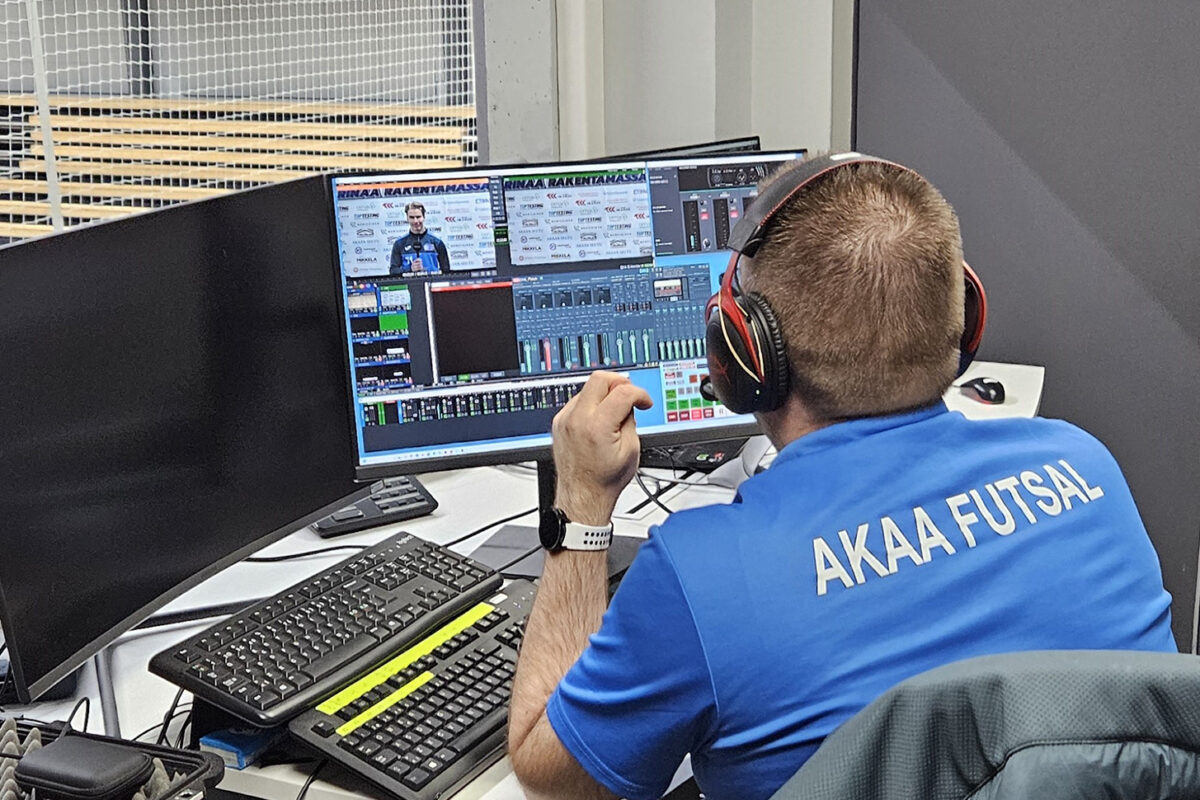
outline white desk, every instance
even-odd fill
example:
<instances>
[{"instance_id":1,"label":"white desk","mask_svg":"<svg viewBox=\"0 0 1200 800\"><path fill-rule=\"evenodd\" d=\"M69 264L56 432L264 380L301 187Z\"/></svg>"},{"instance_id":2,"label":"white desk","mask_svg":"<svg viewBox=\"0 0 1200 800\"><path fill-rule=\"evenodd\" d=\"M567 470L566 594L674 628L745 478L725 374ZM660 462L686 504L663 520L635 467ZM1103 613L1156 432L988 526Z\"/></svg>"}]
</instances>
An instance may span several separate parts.
<instances>
[{"instance_id":1,"label":"white desk","mask_svg":"<svg viewBox=\"0 0 1200 800\"><path fill-rule=\"evenodd\" d=\"M263 555L276 555L344 544L371 544L404 529L441 544L490 522L535 506L537 491L534 471L517 467L471 469L425 475L420 478L442 505L433 515L330 540L321 539L305 528L264 550ZM121 638L112 648L113 681L123 737L132 737L159 722L178 688L146 671L151 656L209 625L211 621L132 632ZM349 550L289 562L236 564L171 603L164 610L180 610L244 599L248 601L275 593L349 556ZM980 375L997 378L1006 385L1005 403L988 406L953 388L946 394L947 405L973 418L1035 416L1039 405L1044 377L1044 367L977 361L958 383ZM286 765L227 772L221 788L257 797L292 800L313 767ZM454 796L458 800L524 800L506 757ZM339 771L330 764L308 790L308 800L345 800L384 796L365 781ZM727 501L733 494L729 488L702 485L679 487L661 496L673 510ZM634 514L620 513L614 521L617 533L645 537L648 526L662 521L666 514L654 504L647 504ZM91 697L90 732L103 733L94 669L84 668L77 695ZM8 711L47 720L64 719L74 704L75 699L24 707L8 707ZM635 482L623 495L617 509L627 511L647 499ZM488 537L492 530L455 548L467 554ZM673 786L691 774L687 762L680 769ZM535 525L533 513L517 522ZM172 739L178 729L178 722L171 729Z\"/></svg>"}]
</instances>

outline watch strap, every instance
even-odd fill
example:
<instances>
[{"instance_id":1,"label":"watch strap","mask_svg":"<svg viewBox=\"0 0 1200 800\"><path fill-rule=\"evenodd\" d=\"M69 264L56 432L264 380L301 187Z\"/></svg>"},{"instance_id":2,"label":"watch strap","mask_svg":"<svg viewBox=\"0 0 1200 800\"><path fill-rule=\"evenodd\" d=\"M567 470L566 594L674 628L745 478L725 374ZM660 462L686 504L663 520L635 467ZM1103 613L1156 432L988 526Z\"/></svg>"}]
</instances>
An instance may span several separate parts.
<instances>
[{"instance_id":1,"label":"watch strap","mask_svg":"<svg viewBox=\"0 0 1200 800\"><path fill-rule=\"evenodd\" d=\"M603 526L595 526L572 522L567 522L564 527L564 537L562 543L562 548L568 550L595 551L608 549L612 543L613 526L611 522Z\"/></svg>"}]
</instances>

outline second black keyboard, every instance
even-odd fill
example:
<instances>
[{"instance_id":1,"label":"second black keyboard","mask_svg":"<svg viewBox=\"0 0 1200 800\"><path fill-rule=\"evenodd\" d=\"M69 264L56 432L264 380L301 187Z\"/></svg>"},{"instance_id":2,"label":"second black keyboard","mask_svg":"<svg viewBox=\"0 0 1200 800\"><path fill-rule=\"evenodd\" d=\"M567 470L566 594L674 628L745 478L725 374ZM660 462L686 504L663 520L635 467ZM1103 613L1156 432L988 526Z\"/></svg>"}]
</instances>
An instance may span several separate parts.
<instances>
[{"instance_id":1,"label":"second black keyboard","mask_svg":"<svg viewBox=\"0 0 1200 800\"><path fill-rule=\"evenodd\" d=\"M495 593L503 581L497 573L465 557L407 533L400 533L195 635L150 659L150 671L194 693L198 697L258 727L281 724L356 678L367 669Z\"/></svg>"},{"instance_id":2,"label":"second black keyboard","mask_svg":"<svg viewBox=\"0 0 1200 800\"><path fill-rule=\"evenodd\" d=\"M292 735L333 762L368 779L401 800L436 800L451 794L503 755L508 707L517 654L536 590L532 583L517 580L381 664L354 683L326 699L288 724Z\"/></svg>"}]
</instances>

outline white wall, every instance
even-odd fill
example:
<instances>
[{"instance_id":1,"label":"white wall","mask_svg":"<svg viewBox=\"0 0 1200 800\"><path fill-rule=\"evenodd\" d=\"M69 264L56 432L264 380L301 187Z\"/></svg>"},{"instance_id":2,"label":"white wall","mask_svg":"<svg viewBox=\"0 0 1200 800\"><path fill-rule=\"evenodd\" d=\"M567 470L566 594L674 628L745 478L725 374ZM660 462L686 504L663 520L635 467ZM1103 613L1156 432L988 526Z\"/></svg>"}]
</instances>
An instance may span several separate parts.
<instances>
[{"instance_id":1,"label":"white wall","mask_svg":"<svg viewBox=\"0 0 1200 800\"><path fill-rule=\"evenodd\" d=\"M715 0L659 0L650 3L637 0L606 0L603 6L604 75L604 152L589 155L615 154L712 139L715 131Z\"/></svg>"},{"instance_id":2,"label":"white wall","mask_svg":"<svg viewBox=\"0 0 1200 800\"><path fill-rule=\"evenodd\" d=\"M838 0L605 0L558 0L559 100L585 111L581 116L560 117L560 151L564 157L591 157L758 133L767 148L829 149L832 139L834 4ZM603 50L583 63L564 62L563 51L586 51L598 40Z\"/></svg>"},{"instance_id":3,"label":"white wall","mask_svg":"<svg viewBox=\"0 0 1200 800\"><path fill-rule=\"evenodd\" d=\"M830 150L831 136L833 0L754 0L752 64L752 130L761 136L765 149L784 149L800 146L815 151Z\"/></svg>"}]
</instances>

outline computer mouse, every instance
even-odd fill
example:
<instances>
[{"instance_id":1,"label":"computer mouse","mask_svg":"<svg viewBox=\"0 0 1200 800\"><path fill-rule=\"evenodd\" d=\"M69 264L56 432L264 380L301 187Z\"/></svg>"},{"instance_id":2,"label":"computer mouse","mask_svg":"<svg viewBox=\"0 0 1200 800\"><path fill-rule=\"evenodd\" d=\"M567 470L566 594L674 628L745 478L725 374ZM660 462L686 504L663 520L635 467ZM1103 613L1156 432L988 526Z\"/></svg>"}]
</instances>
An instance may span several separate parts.
<instances>
[{"instance_id":1,"label":"computer mouse","mask_svg":"<svg viewBox=\"0 0 1200 800\"><path fill-rule=\"evenodd\" d=\"M960 385L960 388L969 389L979 401L988 404L1001 404L1005 398L1005 390L1003 385L999 380L988 377L977 377Z\"/></svg>"}]
</instances>

